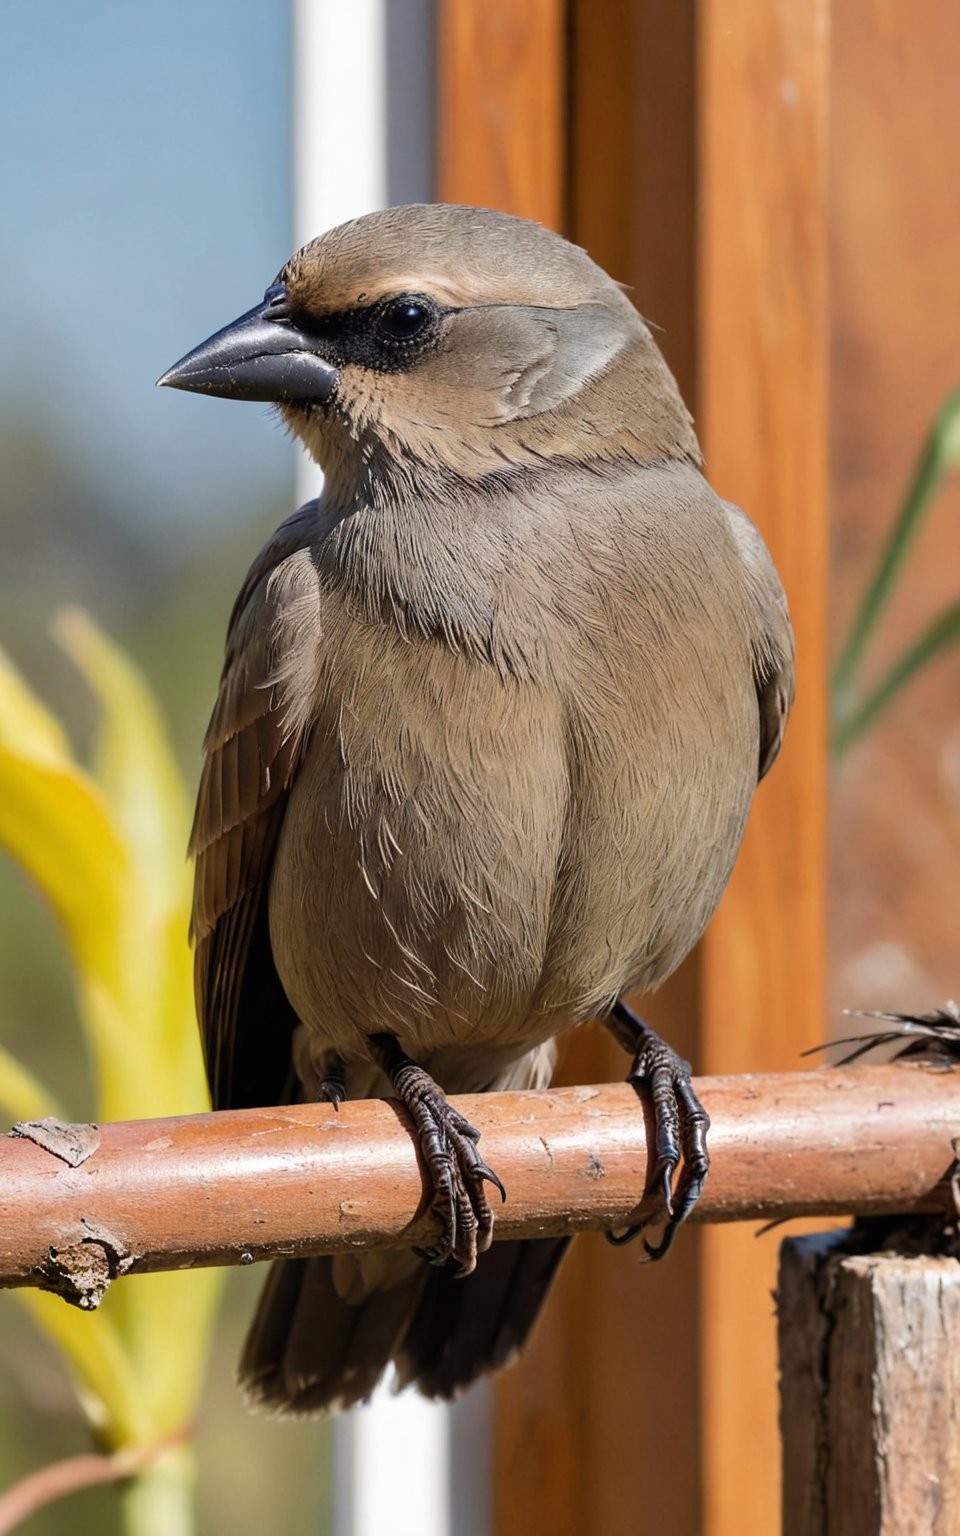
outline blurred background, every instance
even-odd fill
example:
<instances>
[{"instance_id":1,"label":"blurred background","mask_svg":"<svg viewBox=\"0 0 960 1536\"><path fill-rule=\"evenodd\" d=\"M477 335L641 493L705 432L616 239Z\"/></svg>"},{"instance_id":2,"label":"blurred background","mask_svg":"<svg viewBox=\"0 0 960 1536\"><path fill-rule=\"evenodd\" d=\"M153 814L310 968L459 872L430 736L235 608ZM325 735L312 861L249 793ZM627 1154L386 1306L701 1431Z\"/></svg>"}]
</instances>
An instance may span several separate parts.
<instances>
[{"instance_id":1,"label":"blurred background","mask_svg":"<svg viewBox=\"0 0 960 1536\"><path fill-rule=\"evenodd\" d=\"M703 1071L794 1067L801 1049L837 1032L843 1007L930 1009L957 992L956 921L960 852L960 653L926 669L841 759L828 758L827 656L839 652L936 412L960 373L960 11L895 0L551 0L215 0L137 8L112 0L7 7L0 70L0 328L0 644L85 750L92 737L94 708L49 633L57 609L78 602L129 651L159 695L191 795L230 605L253 553L313 481L268 409L154 391L153 379L186 350L257 301L295 244L370 206L432 198L490 204L542 220L586 245L651 319L701 428L711 479L759 522L784 574L800 640L800 701L782 764L760 795L741 869L706 944L656 1004L655 1020ZM777 1238L714 1231L689 1233L664 1274L640 1274L633 1257L580 1240L529 1358L473 1410L473 1474L455 1428L452 1454L471 1504L440 1531L613 1536L636 1530L638 1485L652 1529L713 1536L776 1529L776 1405L769 1300ZM261 1274L230 1274L198 1422L198 1531L323 1532L333 1529L331 1437L324 1428L249 1419L233 1387L233 1367ZM47 907L10 860L0 859L0 1040L42 1078L77 1119L93 1113L92 1088L68 966ZM0 1485L91 1444L62 1362L11 1298L0 1298ZM864 660L865 688L960 591L960 500L949 482L932 505ZM120 1530L115 1493L93 1489L32 1517L28 1534ZM589 1036L566 1053L568 1079L621 1076L622 1064ZM335 1529L360 1531L342 1495Z\"/></svg>"},{"instance_id":2,"label":"blurred background","mask_svg":"<svg viewBox=\"0 0 960 1536\"><path fill-rule=\"evenodd\" d=\"M246 567L265 535L294 504L294 452L267 410L191 412L153 388L156 376L195 341L255 302L289 253L292 238L291 19L286 6L253 0L137 7L106 1L81 8L55 0L51 5L7 7L0 70L1 168L5 213L0 232L0 305L5 340L0 399L0 643L83 744L89 744L93 705L49 633L52 617L64 603L79 602L139 660L163 703L188 782L197 780L198 749L220 665L225 619ZM230 1286L202 1408L198 1529L212 1532L251 1529L322 1530L329 1478L326 1437L305 1427L258 1424L248 1417L233 1386L234 1359L260 1277L238 1273ZM8 860L0 862L0 1027L4 1043L33 1067L77 1118L93 1113L86 1059L65 959L47 909ZM11 1299L0 1304L0 1484L91 1442L61 1362ZM94 1490L33 1518L29 1532L118 1530L117 1495Z\"/></svg>"}]
</instances>

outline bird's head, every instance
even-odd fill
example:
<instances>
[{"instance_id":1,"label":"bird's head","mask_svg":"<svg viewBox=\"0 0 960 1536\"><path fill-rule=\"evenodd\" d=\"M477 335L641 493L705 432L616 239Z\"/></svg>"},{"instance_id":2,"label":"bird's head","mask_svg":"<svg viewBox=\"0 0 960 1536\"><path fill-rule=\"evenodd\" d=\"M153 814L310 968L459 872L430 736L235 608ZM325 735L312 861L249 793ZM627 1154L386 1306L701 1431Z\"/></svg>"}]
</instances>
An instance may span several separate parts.
<instances>
[{"instance_id":1,"label":"bird's head","mask_svg":"<svg viewBox=\"0 0 960 1536\"><path fill-rule=\"evenodd\" d=\"M624 293L583 251L538 225L489 210L443 205L417 205L376 212L335 229L302 248L284 267L260 304L192 351L157 381L162 385L233 398L273 402L324 469L354 475L362 465L431 466L477 476L532 458L566 456L588 461L626 452L641 459L698 456L689 416L646 326Z\"/></svg>"}]
</instances>

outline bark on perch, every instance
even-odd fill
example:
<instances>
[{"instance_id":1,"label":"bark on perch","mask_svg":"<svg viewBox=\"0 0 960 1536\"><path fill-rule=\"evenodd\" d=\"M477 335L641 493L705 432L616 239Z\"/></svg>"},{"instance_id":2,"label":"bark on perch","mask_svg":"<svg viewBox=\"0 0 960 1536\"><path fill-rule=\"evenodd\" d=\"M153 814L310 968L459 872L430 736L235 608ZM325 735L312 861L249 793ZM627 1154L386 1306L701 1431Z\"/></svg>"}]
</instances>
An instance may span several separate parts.
<instances>
[{"instance_id":1,"label":"bark on perch","mask_svg":"<svg viewBox=\"0 0 960 1536\"><path fill-rule=\"evenodd\" d=\"M355 1247L412 1245L424 1242L423 1188L414 1145L396 1105L375 1100L341 1106L304 1105L100 1126L97 1147L76 1167L30 1137L0 1137L0 1286L35 1285L77 1293L77 1261L88 1249L97 1270L85 1304L100 1298L105 1257L108 1275L257 1260ZM717 1221L950 1208L953 1138L960 1133L960 1072L913 1064L699 1080L697 1090L712 1117L712 1170L695 1219ZM534 1236L621 1225L636 1217L647 1177L649 1122L632 1088L618 1084L520 1094L468 1096L455 1101L481 1133L483 1154L507 1185L508 1201L497 1213L498 1237ZM63 1276L62 1255L69 1254L69 1286Z\"/></svg>"}]
</instances>

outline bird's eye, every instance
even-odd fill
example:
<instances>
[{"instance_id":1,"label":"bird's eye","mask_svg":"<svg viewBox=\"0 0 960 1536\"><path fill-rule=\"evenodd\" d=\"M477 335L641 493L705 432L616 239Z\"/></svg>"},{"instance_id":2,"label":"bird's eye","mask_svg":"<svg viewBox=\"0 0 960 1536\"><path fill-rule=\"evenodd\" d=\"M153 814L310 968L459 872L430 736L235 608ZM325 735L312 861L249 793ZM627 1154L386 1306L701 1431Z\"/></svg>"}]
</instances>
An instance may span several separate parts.
<instances>
[{"instance_id":1,"label":"bird's eye","mask_svg":"<svg viewBox=\"0 0 960 1536\"><path fill-rule=\"evenodd\" d=\"M431 310L424 304L413 300L398 300L388 305L379 317L378 326L381 333L387 339L399 342L412 340L423 332L432 318Z\"/></svg>"}]
</instances>

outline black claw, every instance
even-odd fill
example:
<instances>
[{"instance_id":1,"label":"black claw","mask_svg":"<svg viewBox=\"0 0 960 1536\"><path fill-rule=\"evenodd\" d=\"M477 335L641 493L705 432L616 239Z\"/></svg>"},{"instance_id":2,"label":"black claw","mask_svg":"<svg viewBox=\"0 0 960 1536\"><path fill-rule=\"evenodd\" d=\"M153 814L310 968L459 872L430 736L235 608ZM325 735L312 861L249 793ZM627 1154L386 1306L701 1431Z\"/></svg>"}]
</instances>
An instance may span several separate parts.
<instances>
[{"instance_id":1,"label":"black claw","mask_svg":"<svg viewBox=\"0 0 960 1536\"><path fill-rule=\"evenodd\" d=\"M641 1222L626 1229L622 1232L618 1233L612 1230L606 1230L604 1236L609 1244L616 1247L623 1247L632 1242L650 1224L647 1222Z\"/></svg>"},{"instance_id":2,"label":"black claw","mask_svg":"<svg viewBox=\"0 0 960 1536\"><path fill-rule=\"evenodd\" d=\"M672 1246L679 1225L678 1221L671 1220L666 1226L661 1241L655 1245L644 1239L644 1250L649 1262L658 1262L665 1258Z\"/></svg>"},{"instance_id":3,"label":"black claw","mask_svg":"<svg viewBox=\"0 0 960 1536\"><path fill-rule=\"evenodd\" d=\"M673 1216L674 1208L672 1179L676 1168L676 1161L672 1158L662 1169L660 1175L663 1202L668 1215Z\"/></svg>"},{"instance_id":4,"label":"black claw","mask_svg":"<svg viewBox=\"0 0 960 1536\"><path fill-rule=\"evenodd\" d=\"M347 1098L346 1079L346 1066L344 1061L338 1057L320 1083L317 1096L319 1102L331 1103L338 1113L341 1102Z\"/></svg>"},{"instance_id":5,"label":"black claw","mask_svg":"<svg viewBox=\"0 0 960 1536\"><path fill-rule=\"evenodd\" d=\"M481 1178L495 1187L499 1192L501 1199L501 1203L505 1203L507 1199L506 1191L502 1182L495 1172L485 1162L481 1162L478 1166L477 1171Z\"/></svg>"}]
</instances>

